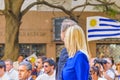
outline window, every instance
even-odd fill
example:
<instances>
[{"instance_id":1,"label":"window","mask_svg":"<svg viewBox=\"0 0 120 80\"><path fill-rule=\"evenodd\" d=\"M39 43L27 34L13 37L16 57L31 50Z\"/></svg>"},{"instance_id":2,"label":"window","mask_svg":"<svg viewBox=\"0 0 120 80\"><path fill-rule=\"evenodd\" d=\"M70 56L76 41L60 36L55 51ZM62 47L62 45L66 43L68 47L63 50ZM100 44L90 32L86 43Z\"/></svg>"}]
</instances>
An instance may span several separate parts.
<instances>
[{"instance_id":1,"label":"window","mask_svg":"<svg viewBox=\"0 0 120 80\"><path fill-rule=\"evenodd\" d=\"M60 41L61 39L60 35L61 25L62 21L67 17L61 17L59 18L54 18L53 21L53 26L54 24L53 30L54 34L53 35L54 38L52 39L55 41Z\"/></svg>"},{"instance_id":2,"label":"window","mask_svg":"<svg viewBox=\"0 0 120 80\"><path fill-rule=\"evenodd\" d=\"M34 53L36 53L36 55L46 55L46 45L44 44L20 44L20 54L22 54L26 57Z\"/></svg>"}]
</instances>

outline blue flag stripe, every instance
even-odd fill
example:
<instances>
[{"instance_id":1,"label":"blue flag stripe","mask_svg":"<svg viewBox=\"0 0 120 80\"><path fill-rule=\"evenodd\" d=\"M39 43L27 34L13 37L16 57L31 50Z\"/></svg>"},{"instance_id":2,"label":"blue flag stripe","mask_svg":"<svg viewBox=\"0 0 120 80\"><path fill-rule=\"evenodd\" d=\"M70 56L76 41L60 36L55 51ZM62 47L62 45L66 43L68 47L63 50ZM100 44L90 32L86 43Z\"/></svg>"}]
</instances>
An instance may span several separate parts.
<instances>
[{"instance_id":1,"label":"blue flag stripe","mask_svg":"<svg viewBox=\"0 0 120 80\"><path fill-rule=\"evenodd\" d=\"M120 29L89 29L88 32L95 32L108 31L120 31Z\"/></svg>"},{"instance_id":2,"label":"blue flag stripe","mask_svg":"<svg viewBox=\"0 0 120 80\"><path fill-rule=\"evenodd\" d=\"M117 34L100 34L92 35L88 35L89 38L96 37L110 37L115 36L113 37L118 36L120 36L120 33L115 33Z\"/></svg>"},{"instance_id":3,"label":"blue flag stripe","mask_svg":"<svg viewBox=\"0 0 120 80\"><path fill-rule=\"evenodd\" d=\"M118 21L111 19L109 19L105 18L107 19L103 18L98 19L101 21L113 22L117 22Z\"/></svg>"},{"instance_id":4,"label":"blue flag stripe","mask_svg":"<svg viewBox=\"0 0 120 80\"><path fill-rule=\"evenodd\" d=\"M120 29L120 25L116 25L108 24L99 24L99 26L108 26L115 27L119 27Z\"/></svg>"}]
</instances>

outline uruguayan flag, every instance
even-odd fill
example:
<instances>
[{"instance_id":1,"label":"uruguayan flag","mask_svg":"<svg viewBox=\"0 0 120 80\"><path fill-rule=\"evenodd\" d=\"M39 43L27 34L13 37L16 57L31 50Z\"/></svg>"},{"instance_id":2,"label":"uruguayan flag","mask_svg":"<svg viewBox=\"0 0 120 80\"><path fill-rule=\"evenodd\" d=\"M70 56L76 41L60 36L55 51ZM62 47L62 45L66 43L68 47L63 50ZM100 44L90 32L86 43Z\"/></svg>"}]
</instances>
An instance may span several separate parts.
<instances>
[{"instance_id":1,"label":"uruguayan flag","mask_svg":"<svg viewBox=\"0 0 120 80\"><path fill-rule=\"evenodd\" d=\"M32 63L34 63L38 60L37 59L36 53L33 53L33 54L24 59L24 61L28 61Z\"/></svg>"},{"instance_id":2,"label":"uruguayan flag","mask_svg":"<svg viewBox=\"0 0 120 80\"><path fill-rule=\"evenodd\" d=\"M103 39L108 38L120 38L120 22L117 21L109 18L98 16L95 16L91 17L87 17L87 37L88 41L95 40Z\"/></svg>"}]
</instances>

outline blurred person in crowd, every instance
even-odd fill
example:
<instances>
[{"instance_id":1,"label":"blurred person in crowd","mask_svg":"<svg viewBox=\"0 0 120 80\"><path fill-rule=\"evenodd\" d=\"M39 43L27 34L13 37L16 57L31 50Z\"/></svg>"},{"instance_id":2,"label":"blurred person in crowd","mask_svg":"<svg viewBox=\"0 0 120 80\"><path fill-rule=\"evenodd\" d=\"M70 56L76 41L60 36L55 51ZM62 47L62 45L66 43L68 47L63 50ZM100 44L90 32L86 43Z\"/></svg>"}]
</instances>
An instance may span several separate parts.
<instances>
[{"instance_id":1,"label":"blurred person in crowd","mask_svg":"<svg viewBox=\"0 0 120 80\"><path fill-rule=\"evenodd\" d=\"M117 63L116 66L116 70L118 71L118 75L120 75L120 63Z\"/></svg>"},{"instance_id":2,"label":"blurred person in crowd","mask_svg":"<svg viewBox=\"0 0 120 80\"><path fill-rule=\"evenodd\" d=\"M36 66L35 62L36 64L36 59L34 57L30 57L27 59L25 59L25 61L29 61L31 63L32 67L32 71L31 75L33 79L36 79L37 72L36 70ZM24 60L23 59L23 61L24 61Z\"/></svg>"},{"instance_id":3,"label":"blurred person in crowd","mask_svg":"<svg viewBox=\"0 0 120 80\"><path fill-rule=\"evenodd\" d=\"M102 58L96 58L94 61L94 65L92 66L97 66L99 69L99 76L102 77L104 69L103 70L102 62Z\"/></svg>"},{"instance_id":4,"label":"blurred person in crowd","mask_svg":"<svg viewBox=\"0 0 120 80\"><path fill-rule=\"evenodd\" d=\"M60 54L57 67L57 69L56 73L57 71L56 75L56 79L58 80L62 80L62 70L64 66L64 65L66 62L68 58L68 53L66 49L67 48L63 48ZM61 40L64 41L65 31L66 33L67 27L68 29L71 25L75 25L78 24L74 21L70 19L67 19L63 20L61 27Z\"/></svg>"},{"instance_id":5,"label":"blurred person in crowd","mask_svg":"<svg viewBox=\"0 0 120 80\"><path fill-rule=\"evenodd\" d=\"M92 58L90 58L89 63L91 68L95 63L96 57Z\"/></svg>"},{"instance_id":6,"label":"blurred person in crowd","mask_svg":"<svg viewBox=\"0 0 120 80\"><path fill-rule=\"evenodd\" d=\"M45 56L38 56L37 63L36 61L36 66L37 76L40 75L42 75L44 73L43 62L48 58Z\"/></svg>"},{"instance_id":7,"label":"blurred person in crowd","mask_svg":"<svg viewBox=\"0 0 120 80\"><path fill-rule=\"evenodd\" d=\"M54 60L50 58L49 58L45 60L43 64L44 70L45 73L41 75L40 75L35 79L38 80L55 80L55 78L56 70L55 72L56 64Z\"/></svg>"},{"instance_id":8,"label":"blurred person in crowd","mask_svg":"<svg viewBox=\"0 0 120 80\"><path fill-rule=\"evenodd\" d=\"M4 61L2 60L0 60L0 80L11 80L9 76L8 75L7 73L6 75L6 66Z\"/></svg>"},{"instance_id":9,"label":"blurred person in crowd","mask_svg":"<svg viewBox=\"0 0 120 80\"><path fill-rule=\"evenodd\" d=\"M89 63L89 64L91 68L94 64L94 60L97 58L90 58ZM89 76L88 80L92 80L91 74L89 72Z\"/></svg>"},{"instance_id":10,"label":"blurred person in crowd","mask_svg":"<svg viewBox=\"0 0 120 80\"><path fill-rule=\"evenodd\" d=\"M18 69L20 62L22 62L24 58L24 56L23 55L19 55L17 59L17 61L13 62L13 67L15 70L19 70Z\"/></svg>"},{"instance_id":11,"label":"blurred person in crowd","mask_svg":"<svg viewBox=\"0 0 120 80\"><path fill-rule=\"evenodd\" d=\"M100 72L99 74L100 70L99 72L99 67L97 66L92 66L90 72L92 79L93 80L107 80L104 78L102 78Z\"/></svg>"},{"instance_id":12,"label":"blurred person in crowd","mask_svg":"<svg viewBox=\"0 0 120 80\"><path fill-rule=\"evenodd\" d=\"M119 75L117 69L115 68L117 68L113 58L111 55L110 59L112 63L112 69L114 70L115 74L115 75Z\"/></svg>"},{"instance_id":13,"label":"blurred person in crowd","mask_svg":"<svg viewBox=\"0 0 120 80\"><path fill-rule=\"evenodd\" d=\"M13 63L11 59L7 59L6 61L5 59L6 68L6 72L10 78L12 80L19 80L18 77L18 71L16 71L13 67Z\"/></svg>"},{"instance_id":14,"label":"blurred person in crowd","mask_svg":"<svg viewBox=\"0 0 120 80\"><path fill-rule=\"evenodd\" d=\"M38 75L42 75L44 73L43 64L44 60L47 59L46 56L38 56L37 60L35 61L37 62L32 62L30 61L32 65L32 77L35 79Z\"/></svg>"},{"instance_id":15,"label":"blurred person in crowd","mask_svg":"<svg viewBox=\"0 0 120 80\"><path fill-rule=\"evenodd\" d=\"M87 45L84 33L81 27L77 25L71 25L67 30L65 33L65 37L64 40L65 46L68 52L69 58L67 60L67 62L66 62L62 72L62 80L68 80L69 77L69 80L88 80L89 72L89 60L88 62L89 57L88 52Z\"/></svg>"},{"instance_id":16,"label":"blurred person in crowd","mask_svg":"<svg viewBox=\"0 0 120 80\"><path fill-rule=\"evenodd\" d=\"M112 68L112 60L111 62L110 58L104 58L102 62L103 68L104 68L103 77L107 79L108 80L114 80L115 78L115 73L113 69Z\"/></svg>"},{"instance_id":17,"label":"blurred person in crowd","mask_svg":"<svg viewBox=\"0 0 120 80\"><path fill-rule=\"evenodd\" d=\"M32 67L31 63L27 61L22 61L24 62L21 62L19 66L18 71L19 80L34 80L32 77L31 72L32 74Z\"/></svg>"}]
</instances>

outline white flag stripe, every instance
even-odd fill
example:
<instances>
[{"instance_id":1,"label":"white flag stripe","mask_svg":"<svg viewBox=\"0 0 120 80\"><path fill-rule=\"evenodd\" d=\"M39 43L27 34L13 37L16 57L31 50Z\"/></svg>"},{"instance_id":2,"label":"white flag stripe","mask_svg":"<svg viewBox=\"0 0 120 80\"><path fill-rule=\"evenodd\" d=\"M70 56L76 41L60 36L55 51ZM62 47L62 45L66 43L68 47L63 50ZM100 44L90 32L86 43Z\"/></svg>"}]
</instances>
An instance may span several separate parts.
<instances>
[{"instance_id":1,"label":"white flag stripe","mask_svg":"<svg viewBox=\"0 0 120 80\"><path fill-rule=\"evenodd\" d=\"M120 33L120 31L116 31L114 32L110 31L112 32L102 31L100 32L93 32L89 33L89 35L93 35L104 34L115 34Z\"/></svg>"},{"instance_id":2,"label":"white flag stripe","mask_svg":"<svg viewBox=\"0 0 120 80\"><path fill-rule=\"evenodd\" d=\"M97 40L105 39L107 37L101 37L103 38L99 37L95 37L97 38L89 38L88 41ZM108 38L120 38L120 36L115 36L113 37L114 36Z\"/></svg>"},{"instance_id":3,"label":"white flag stripe","mask_svg":"<svg viewBox=\"0 0 120 80\"><path fill-rule=\"evenodd\" d=\"M105 26L103 27L102 28L103 29L120 29L120 28L108 26L107 27ZM87 26L90 28L87 30L96 29L101 29L101 27L102 26L98 27L93 27L95 28Z\"/></svg>"},{"instance_id":4,"label":"white flag stripe","mask_svg":"<svg viewBox=\"0 0 120 80\"><path fill-rule=\"evenodd\" d=\"M116 22L110 22L100 21L100 24L110 24L118 26L120 26L120 23Z\"/></svg>"}]
</instances>

